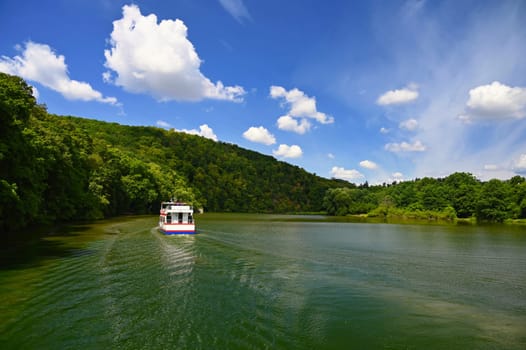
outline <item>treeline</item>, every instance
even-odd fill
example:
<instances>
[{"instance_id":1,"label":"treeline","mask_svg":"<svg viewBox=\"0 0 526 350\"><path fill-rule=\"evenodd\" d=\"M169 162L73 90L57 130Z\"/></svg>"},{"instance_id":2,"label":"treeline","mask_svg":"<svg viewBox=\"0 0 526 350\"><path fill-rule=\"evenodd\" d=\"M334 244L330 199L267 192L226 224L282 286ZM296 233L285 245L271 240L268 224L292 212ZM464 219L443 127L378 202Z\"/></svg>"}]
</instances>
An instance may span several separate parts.
<instances>
[{"instance_id":1,"label":"treeline","mask_svg":"<svg viewBox=\"0 0 526 350\"><path fill-rule=\"evenodd\" d=\"M495 179L484 182L480 181L468 173L455 173L444 178L425 178L402 182L389 185L373 186L364 185L359 187L354 186L342 188L330 189L326 192L323 202L328 214L333 215L366 214L370 217L402 217L415 219L438 220L454 220L458 218L475 220L481 222L503 222L509 219L526 219L526 178L519 176L515 176L509 180L503 181Z\"/></svg>"},{"instance_id":2,"label":"treeline","mask_svg":"<svg viewBox=\"0 0 526 350\"><path fill-rule=\"evenodd\" d=\"M321 211L323 197L327 189L349 184L343 181L323 179L300 168L233 145L153 127L135 127L73 117L65 117L48 114L44 106L37 104L30 87L21 78L0 73L0 231L5 232L16 231L35 224L52 224L62 221L95 219L130 213L156 213L162 200L176 198L208 211L275 212Z\"/></svg>"},{"instance_id":3,"label":"treeline","mask_svg":"<svg viewBox=\"0 0 526 350\"><path fill-rule=\"evenodd\" d=\"M442 179L427 178L381 186L357 186L341 180L326 179L271 157L230 144L214 141L197 136L151 127L134 127L80 118L51 115L34 99L31 87L20 78L0 73L0 232L17 231L36 224L53 224L63 221L96 219L131 213L156 213L161 201L173 198L188 202L206 211L279 213L294 212L326 212L331 215L366 214L370 216L401 216L450 219L475 217L479 220L500 222L509 219L526 217L526 183L524 178L517 176L507 181L493 180L484 183L467 173L456 173Z\"/></svg>"}]
</instances>

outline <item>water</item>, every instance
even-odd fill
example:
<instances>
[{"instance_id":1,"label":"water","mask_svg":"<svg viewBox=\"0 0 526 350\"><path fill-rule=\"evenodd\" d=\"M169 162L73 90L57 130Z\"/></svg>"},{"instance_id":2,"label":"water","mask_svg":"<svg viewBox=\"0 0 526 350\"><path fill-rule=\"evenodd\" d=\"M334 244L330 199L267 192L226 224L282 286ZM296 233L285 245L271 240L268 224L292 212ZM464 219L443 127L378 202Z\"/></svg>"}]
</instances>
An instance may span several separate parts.
<instances>
[{"instance_id":1,"label":"water","mask_svg":"<svg viewBox=\"0 0 526 350\"><path fill-rule=\"evenodd\" d=\"M197 218L199 234L195 236L163 236L155 230L157 217L122 218L91 225L72 226L59 235L51 236L29 247L5 253L0 272L0 348L5 349L152 349L156 348L203 349L526 349L526 229L522 227L498 226L460 226L396 225L329 222L313 217L206 214Z\"/></svg>"}]
</instances>

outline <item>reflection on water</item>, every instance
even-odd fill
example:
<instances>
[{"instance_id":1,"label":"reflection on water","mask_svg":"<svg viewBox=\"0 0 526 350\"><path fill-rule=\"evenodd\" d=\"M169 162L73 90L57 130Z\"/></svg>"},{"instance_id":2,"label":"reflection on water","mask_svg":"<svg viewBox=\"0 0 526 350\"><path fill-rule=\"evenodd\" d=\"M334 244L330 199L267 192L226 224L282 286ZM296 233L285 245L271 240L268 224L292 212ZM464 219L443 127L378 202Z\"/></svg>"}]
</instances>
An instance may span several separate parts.
<instances>
[{"instance_id":1,"label":"reflection on water","mask_svg":"<svg viewBox=\"0 0 526 350\"><path fill-rule=\"evenodd\" d=\"M174 235L174 237L165 237L160 235L157 231L157 229L152 229L151 232L159 241L162 252L163 262L163 266L168 272L169 276L180 275L190 277L195 263L195 258L193 250L193 245L195 241L195 235Z\"/></svg>"},{"instance_id":2,"label":"reflection on water","mask_svg":"<svg viewBox=\"0 0 526 350\"><path fill-rule=\"evenodd\" d=\"M479 349L489 348L526 349L526 231L522 228L503 226L432 226L326 222L324 218L312 216L303 221L296 216L225 215L204 215L199 218L199 234L164 236L155 229L156 217L123 218L67 231L61 235L46 238L34 253L4 264L0 276L0 343L3 348L181 348L204 349L219 348L238 349L258 348L305 349L374 348ZM52 246L56 254L49 254L48 246Z\"/></svg>"}]
</instances>

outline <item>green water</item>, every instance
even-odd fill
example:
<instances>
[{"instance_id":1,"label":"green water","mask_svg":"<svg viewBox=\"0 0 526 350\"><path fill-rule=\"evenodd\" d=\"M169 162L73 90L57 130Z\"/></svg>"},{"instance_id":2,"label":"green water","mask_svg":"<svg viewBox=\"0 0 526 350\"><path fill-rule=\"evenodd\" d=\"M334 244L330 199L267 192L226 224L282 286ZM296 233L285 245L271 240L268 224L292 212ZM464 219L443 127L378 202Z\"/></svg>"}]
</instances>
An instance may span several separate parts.
<instances>
[{"instance_id":1,"label":"green water","mask_svg":"<svg viewBox=\"0 0 526 350\"><path fill-rule=\"evenodd\" d=\"M526 349L526 228L510 226L465 226L397 225L327 222L316 217L305 217L205 214L197 218L199 234L194 236L163 236L155 230L157 217L122 218L91 225L76 225L30 246L4 252L0 274L0 348L5 349L331 349Z\"/></svg>"}]
</instances>

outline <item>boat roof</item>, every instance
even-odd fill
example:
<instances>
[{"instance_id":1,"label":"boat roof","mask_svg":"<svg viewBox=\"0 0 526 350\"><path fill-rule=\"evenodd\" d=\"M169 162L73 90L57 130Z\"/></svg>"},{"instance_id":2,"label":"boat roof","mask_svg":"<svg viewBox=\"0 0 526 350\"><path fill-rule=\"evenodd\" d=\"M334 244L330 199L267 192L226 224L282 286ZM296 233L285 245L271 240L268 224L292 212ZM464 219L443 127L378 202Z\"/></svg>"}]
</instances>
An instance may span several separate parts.
<instances>
[{"instance_id":1,"label":"boat roof","mask_svg":"<svg viewBox=\"0 0 526 350\"><path fill-rule=\"evenodd\" d=\"M190 205L184 202L164 201L166 202L161 202L161 205L172 205L183 206L187 206Z\"/></svg>"},{"instance_id":2,"label":"boat roof","mask_svg":"<svg viewBox=\"0 0 526 350\"><path fill-rule=\"evenodd\" d=\"M190 205L186 203L178 202L161 202L161 213L170 213L168 212L177 213L193 213L193 207Z\"/></svg>"}]
</instances>

